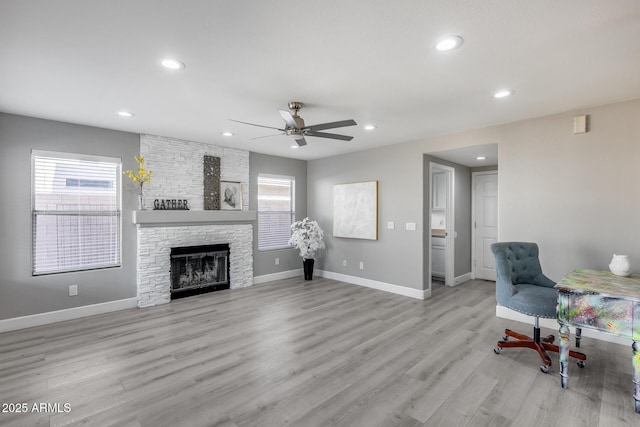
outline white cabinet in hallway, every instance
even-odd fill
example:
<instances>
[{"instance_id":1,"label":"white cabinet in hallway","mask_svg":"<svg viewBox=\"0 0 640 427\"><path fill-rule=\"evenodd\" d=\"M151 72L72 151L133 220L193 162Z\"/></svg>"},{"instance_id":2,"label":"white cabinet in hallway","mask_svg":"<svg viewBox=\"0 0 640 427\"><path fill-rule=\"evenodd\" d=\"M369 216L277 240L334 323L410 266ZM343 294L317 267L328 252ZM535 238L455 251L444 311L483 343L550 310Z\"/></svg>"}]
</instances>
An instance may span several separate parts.
<instances>
[{"instance_id":1,"label":"white cabinet in hallway","mask_svg":"<svg viewBox=\"0 0 640 427\"><path fill-rule=\"evenodd\" d=\"M432 236L431 254L432 258L432 276L444 278L445 274L445 237L438 237Z\"/></svg>"},{"instance_id":2,"label":"white cabinet in hallway","mask_svg":"<svg viewBox=\"0 0 640 427\"><path fill-rule=\"evenodd\" d=\"M446 177L445 172L437 172L432 174L432 181L433 188L432 193L433 200L432 201L432 208L435 209L442 210L446 209Z\"/></svg>"}]
</instances>

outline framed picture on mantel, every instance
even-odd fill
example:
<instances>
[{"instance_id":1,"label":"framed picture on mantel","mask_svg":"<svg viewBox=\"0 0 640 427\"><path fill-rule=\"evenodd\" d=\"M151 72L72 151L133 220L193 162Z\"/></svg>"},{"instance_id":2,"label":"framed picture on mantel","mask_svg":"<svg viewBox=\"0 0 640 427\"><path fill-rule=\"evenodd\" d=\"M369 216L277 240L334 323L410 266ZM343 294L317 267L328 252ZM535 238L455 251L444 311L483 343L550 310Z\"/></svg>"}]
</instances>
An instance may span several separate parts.
<instances>
[{"instance_id":1,"label":"framed picture on mantel","mask_svg":"<svg viewBox=\"0 0 640 427\"><path fill-rule=\"evenodd\" d=\"M242 186L241 182L229 181L220 181L220 210L242 210Z\"/></svg>"}]
</instances>

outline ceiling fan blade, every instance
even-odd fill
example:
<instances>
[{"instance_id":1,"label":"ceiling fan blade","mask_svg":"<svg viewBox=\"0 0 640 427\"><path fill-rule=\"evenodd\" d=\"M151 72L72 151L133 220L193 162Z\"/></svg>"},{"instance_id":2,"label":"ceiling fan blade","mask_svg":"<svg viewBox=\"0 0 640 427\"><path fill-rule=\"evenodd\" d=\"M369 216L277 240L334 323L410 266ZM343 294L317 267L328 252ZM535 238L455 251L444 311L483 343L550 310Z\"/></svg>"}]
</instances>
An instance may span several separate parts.
<instances>
[{"instance_id":1,"label":"ceiling fan blade","mask_svg":"<svg viewBox=\"0 0 640 427\"><path fill-rule=\"evenodd\" d=\"M304 121L301 117L292 115L289 111L283 110L278 110L281 116L285 122L288 127L296 129L301 129L305 127Z\"/></svg>"},{"instance_id":2,"label":"ceiling fan blade","mask_svg":"<svg viewBox=\"0 0 640 427\"><path fill-rule=\"evenodd\" d=\"M279 112L282 118L285 122L288 127L297 128L297 124L294 118L290 112L285 110L279 110Z\"/></svg>"},{"instance_id":3,"label":"ceiling fan blade","mask_svg":"<svg viewBox=\"0 0 640 427\"><path fill-rule=\"evenodd\" d=\"M346 120L334 122L320 124L309 126L306 128L311 131L329 129L343 127L357 125L357 124L354 120L350 119L351 120Z\"/></svg>"},{"instance_id":4,"label":"ceiling fan blade","mask_svg":"<svg viewBox=\"0 0 640 427\"><path fill-rule=\"evenodd\" d=\"M350 136L336 134L320 132L307 132L306 135L309 136L325 138L335 139L347 141L351 141L354 137Z\"/></svg>"},{"instance_id":5,"label":"ceiling fan blade","mask_svg":"<svg viewBox=\"0 0 640 427\"><path fill-rule=\"evenodd\" d=\"M252 140L253 140L265 138L277 136L284 135L284 133L278 133L280 134L267 135L251 138L249 139Z\"/></svg>"},{"instance_id":6,"label":"ceiling fan blade","mask_svg":"<svg viewBox=\"0 0 640 427\"><path fill-rule=\"evenodd\" d=\"M243 124L254 126L261 127L265 128L278 130L283 132L286 130L278 128L269 126L262 125L246 122L236 120L232 119L228 119L231 121Z\"/></svg>"},{"instance_id":7,"label":"ceiling fan blade","mask_svg":"<svg viewBox=\"0 0 640 427\"><path fill-rule=\"evenodd\" d=\"M299 147L307 145L306 138L305 140L304 136L296 136L295 140Z\"/></svg>"}]
</instances>

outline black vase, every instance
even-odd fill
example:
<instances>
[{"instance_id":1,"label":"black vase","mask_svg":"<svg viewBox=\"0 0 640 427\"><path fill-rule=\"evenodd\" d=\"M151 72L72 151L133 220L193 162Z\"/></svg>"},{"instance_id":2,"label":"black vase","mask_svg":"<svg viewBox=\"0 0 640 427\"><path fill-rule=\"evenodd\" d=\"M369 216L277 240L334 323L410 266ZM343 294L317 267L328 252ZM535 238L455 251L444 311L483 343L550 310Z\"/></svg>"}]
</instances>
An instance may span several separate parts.
<instances>
[{"instance_id":1,"label":"black vase","mask_svg":"<svg viewBox=\"0 0 640 427\"><path fill-rule=\"evenodd\" d=\"M312 280L314 263L314 259L303 259L304 279L307 280Z\"/></svg>"}]
</instances>

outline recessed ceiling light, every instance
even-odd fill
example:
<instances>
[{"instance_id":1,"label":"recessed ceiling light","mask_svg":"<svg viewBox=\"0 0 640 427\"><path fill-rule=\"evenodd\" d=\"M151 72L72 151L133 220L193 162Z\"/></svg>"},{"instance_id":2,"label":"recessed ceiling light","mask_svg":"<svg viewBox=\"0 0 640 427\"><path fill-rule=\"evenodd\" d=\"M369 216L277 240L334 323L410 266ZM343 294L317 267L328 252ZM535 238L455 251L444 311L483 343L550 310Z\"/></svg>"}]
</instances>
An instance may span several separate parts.
<instances>
[{"instance_id":1,"label":"recessed ceiling light","mask_svg":"<svg viewBox=\"0 0 640 427\"><path fill-rule=\"evenodd\" d=\"M161 64L166 68L174 70L182 69L185 68L185 64L178 60L169 58L166 58L161 60Z\"/></svg>"},{"instance_id":2,"label":"recessed ceiling light","mask_svg":"<svg viewBox=\"0 0 640 427\"><path fill-rule=\"evenodd\" d=\"M295 145L291 145L291 148L294 149L298 149L299 147L296 143Z\"/></svg>"},{"instance_id":3,"label":"recessed ceiling light","mask_svg":"<svg viewBox=\"0 0 640 427\"><path fill-rule=\"evenodd\" d=\"M463 42L462 38L458 36L447 36L437 41L436 48L439 51L447 51L455 49L461 46Z\"/></svg>"},{"instance_id":4,"label":"recessed ceiling light","mask_svg":"<svg viewBox=\"0 0 640 427\"><path fill-rule=\"evenodd\" d=\"M227 131L221 133L223 136L228 137L234 136L235 135L231 132Z\"/></svg>"},{"instance_id":5,"label":"recessed ceiling light","mask_svg":"<svg viewBox=\"0 0 640 427\"><path fill-rule=\"evenodd\" d=\"M496 92L494 95L495 98L502 98L510 96L514 94L516 92L513 90L503 90Z\"/></svg>"},{"instance_id":6,"label":"recessed ceiling light","mask_svg":"<svg viewBox=\"0 0 640 427\"><path fill-rule=\"evenodd\" d=\"M477 155L476 160L486 160L486 156L478 156Z\"/></svg>"},{"instance_id":7,"label":"recessed ceiling light","mask_svg":"<svg viewBox=\"0 0 640 427\"><path fill-rule=\"evenodd\" d=\"M117 114L122 117L131 117L135 116L135 114L127 111L121 111L117 112Z\"/></svg>"},{"instance_id":8,"label":"recessed ceiling light","mask_svg":"<svg viewBox=\"0 0 640 427\"><path fill-rule=\"evenodd\" d=\"M368 131L372 131L376 129L377 127L377 126L370 124L364 126L364 129Z\"/></svg>"}]
</instances>

